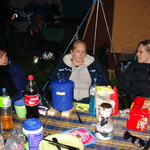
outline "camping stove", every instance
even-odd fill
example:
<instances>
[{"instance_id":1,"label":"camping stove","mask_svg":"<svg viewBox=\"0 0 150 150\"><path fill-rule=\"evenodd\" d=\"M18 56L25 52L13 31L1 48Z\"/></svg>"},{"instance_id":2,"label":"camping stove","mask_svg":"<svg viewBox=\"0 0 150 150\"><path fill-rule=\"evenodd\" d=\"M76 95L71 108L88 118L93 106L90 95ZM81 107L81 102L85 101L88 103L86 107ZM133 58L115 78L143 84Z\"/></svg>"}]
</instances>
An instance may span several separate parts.
<instances>
[{"instance_id":1,"label":"camping stove","mask_svg":"<svg viewBox=\"0 0 150 150\"><path fill-rule=\"evenodd\" d=\"M95 136L99 139L104 140L108 140L112 138L113 136L113 126L111 122L110 123L110 119L112 112L112 107L110 103L103 103L100 105L99 112L100 116L101 114L101 119L96 125L95 132Z\"/></svg>"}]
</instances>

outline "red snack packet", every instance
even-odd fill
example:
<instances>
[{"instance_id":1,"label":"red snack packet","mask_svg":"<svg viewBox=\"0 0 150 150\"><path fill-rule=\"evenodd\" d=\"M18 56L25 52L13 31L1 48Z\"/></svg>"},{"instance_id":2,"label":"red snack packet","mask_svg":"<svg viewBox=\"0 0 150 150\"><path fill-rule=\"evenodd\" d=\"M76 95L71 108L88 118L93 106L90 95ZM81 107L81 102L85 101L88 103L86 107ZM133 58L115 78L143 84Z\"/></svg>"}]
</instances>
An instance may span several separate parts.
<instances>
[{"instance_id":1,"label":"red snack packet","mask_svg":"<svg viewBox=\"0 0 150 150\"><path fill-rule=\"evenodd\" d=\"M148 124L150 117L150 110L147 108L142 108L146 99L147 98L140 97L136 97L134 100L130 109L130 113L126 123L126 128L130 129L135 130L146 132Z\"/></svg>"}]
</instances>

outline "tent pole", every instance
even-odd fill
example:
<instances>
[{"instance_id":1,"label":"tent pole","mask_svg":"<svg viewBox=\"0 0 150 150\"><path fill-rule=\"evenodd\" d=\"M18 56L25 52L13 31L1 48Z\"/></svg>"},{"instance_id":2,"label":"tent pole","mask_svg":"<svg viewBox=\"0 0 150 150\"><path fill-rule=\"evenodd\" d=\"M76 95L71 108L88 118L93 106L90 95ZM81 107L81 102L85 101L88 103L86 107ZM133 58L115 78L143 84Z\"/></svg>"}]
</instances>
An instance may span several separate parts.
<instances>
[{"instance_id":1,"label":"tent pole","mask_svg":"<svg viewBox=\"0 0 150 150\"><path fill-rule=\"evenodd\" d=\"M91 18L93 14L95 7L96 3L94 3L91 11L89 16L87 24L85 29L84 34L82 38L82 41L84 39L88 28L89 24L91 20Z\"/></svg>"},{"instance_id":2,"label":"tent pole","mask_svg":"<svg viewBox=\"0 0 150 150\"><path fill-rule=\"evenodd\" d=\"M96 15L95 28L94 36L93 47L93 56L95 53L95 48L96 42L97 32L97 28L98 18L99 12L98 14L99 8L99 2L97 2L97 8Z\"/></svg>"},{"instance_id":3,"label":"tent pole","mask_svg":"<svg viewBox=\"0 0 150 150\"><path fill-rule=\"evenodd\" d=\"M107 22L104 10L102 3L102 2L103 1L99 0L101 4L101 7L104 19L106 26L109 38L111 45L112 50L115 62L116 66L117 65L117 61L116 56L114 50L113 43L112 45L112 40L110 34L109 28Z\"/></svg>"},{"instance_id":4,"label":"tent pole","mask_svg":"<svg viewBox=\"0 0 150 150\"><path fill-rule=\"evenodd\" d=\"M63 55L65 55L68 49L72 43L75 39L76 35L80 29L88 15L91 10L93 5L92 5L84 18L81 23L78 27L70 42L64 52Z\"/></svg>"},{"instance_id":5,"label":"tent pole","mask_svg":"<svg viewBox=\"0 0 150 150\"><path fill-rule=\"evenodd\" d=\"M108 33L109 39L111 46L114 58L115 62L116 66L117 64L117 60L115 54L114 49L111 38L108 26L105 14L103 6L105 4L101 1L103 0L97 0L99 4L100 2L101 6L101 7L104 19L106 27ZM92 17L95 7L95 5L94 5L89 17L88 22L86 26L86 28L82 39L84 39L89 25L89 23ZM95 30L94 39L93 52L93 56L95 52L96 35L97 29L97 23L95 23ZM97 14L96 21L97 22L98 15ZM98 9L97 12L98 14Z\"/></svg>"}]
</instances>

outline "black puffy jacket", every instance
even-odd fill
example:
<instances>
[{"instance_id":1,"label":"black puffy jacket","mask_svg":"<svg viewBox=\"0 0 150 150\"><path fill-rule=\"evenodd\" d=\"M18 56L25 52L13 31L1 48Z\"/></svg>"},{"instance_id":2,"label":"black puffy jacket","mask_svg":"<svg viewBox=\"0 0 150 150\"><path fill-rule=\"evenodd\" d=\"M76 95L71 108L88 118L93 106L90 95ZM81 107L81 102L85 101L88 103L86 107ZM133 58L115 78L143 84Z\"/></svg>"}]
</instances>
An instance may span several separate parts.
<instances>
[{"instance_id":1,"label":"black puffy jacket","mask_svg":"<svg viewBox=\"0 0 150 150\"><path fill-rule=\"evenodd\" d=\"M136 62L132 62L123 72L120 77L120 89L126 94L127 98L131 101L133 101L135 97L139 96L146 97L150 97L150 64L144 63L139 63L135 61Z\"/></svg>"}]
</instances>

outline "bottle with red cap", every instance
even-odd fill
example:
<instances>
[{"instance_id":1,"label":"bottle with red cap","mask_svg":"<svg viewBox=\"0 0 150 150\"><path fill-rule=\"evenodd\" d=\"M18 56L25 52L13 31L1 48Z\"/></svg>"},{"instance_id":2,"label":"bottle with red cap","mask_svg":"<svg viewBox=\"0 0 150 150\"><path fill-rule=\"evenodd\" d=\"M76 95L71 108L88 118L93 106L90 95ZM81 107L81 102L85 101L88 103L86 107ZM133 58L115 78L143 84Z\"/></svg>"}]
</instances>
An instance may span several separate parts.
<instances>
[{"instance_id":1,"label":"bottle with red cap","mask_svg":"<svg viewBox=\"0 0 150 150\"><path fill-rule=\"evenodd\" d=\"M112 115L117 115L119 111L119 107L118 96L118 91L115 85L113 89L114 91L114 93L110 95L110 103L112 104L113 110Z\"/></svg>"},{"instance_id":2,"label":"bottle with red cap","mask_svg":"<svg viewBox=\"0 0 150 150\"><path fill-rule=\"evenodd\" d=\"M38 109L39 105L39 91L34 81L34 79L33 75L29 75L28 78L28 82L24 90L24 95L25 103L27 111L26 117L27 119L30 118L39 118L39 113Z\"/></svg>"}]
</instances>

